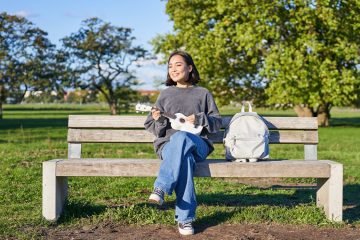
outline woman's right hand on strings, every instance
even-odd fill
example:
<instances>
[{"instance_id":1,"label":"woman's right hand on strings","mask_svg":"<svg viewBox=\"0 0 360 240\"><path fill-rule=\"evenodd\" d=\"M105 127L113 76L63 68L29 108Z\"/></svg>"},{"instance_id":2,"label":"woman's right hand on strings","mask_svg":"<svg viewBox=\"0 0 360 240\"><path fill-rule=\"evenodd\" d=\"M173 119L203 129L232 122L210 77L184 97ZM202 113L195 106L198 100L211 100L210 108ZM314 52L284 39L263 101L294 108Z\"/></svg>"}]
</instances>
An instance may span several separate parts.
<instances>
[{"instance_id":1,"label":"woman's right hand on strings","mask_svg":"<svg viewBox=\"0 0 360 240\"><path fill-rule=\"evenodd\" d=\"M161 116L161 114L159 110L155 108L151 110L152 116L153 119L157 121Z\"/></svg>"}]
</instances>

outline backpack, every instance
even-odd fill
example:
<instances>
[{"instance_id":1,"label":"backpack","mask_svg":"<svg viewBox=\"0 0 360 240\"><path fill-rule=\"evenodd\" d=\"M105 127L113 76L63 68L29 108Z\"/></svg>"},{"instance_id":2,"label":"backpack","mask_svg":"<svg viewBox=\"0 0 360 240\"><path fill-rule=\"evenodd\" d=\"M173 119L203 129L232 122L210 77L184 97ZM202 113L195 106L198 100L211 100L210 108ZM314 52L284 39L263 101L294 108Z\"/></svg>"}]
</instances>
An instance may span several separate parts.
<instances>
[{"instance_id":1,"label":"backpack","mask_svg":"<svg viewBox=\"0 0 360 240\"><path fill-rule=\"evenodd\" d=\"M233 160L237 161L246 162L246 158L251 162L255 162L259 159L269 158L269 131L267 126L262 118L256 112L252 112L251 104L248 101L249 112L244 112L246 106L242 105L241 112L234 115L225 130L223 142L226 150L225 156L227 160L231 161Z\"/></svg>"}]
</instances>

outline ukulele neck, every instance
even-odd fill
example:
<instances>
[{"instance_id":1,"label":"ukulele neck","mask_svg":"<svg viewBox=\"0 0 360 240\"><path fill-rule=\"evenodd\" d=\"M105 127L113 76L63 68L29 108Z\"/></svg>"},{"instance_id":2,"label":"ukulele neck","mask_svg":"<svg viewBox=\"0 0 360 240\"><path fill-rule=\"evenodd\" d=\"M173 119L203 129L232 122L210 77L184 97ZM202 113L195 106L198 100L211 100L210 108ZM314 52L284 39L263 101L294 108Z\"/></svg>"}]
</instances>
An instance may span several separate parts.
<instances>
[{"instance_id":1,"label":"ukulele neck","mask_svg":"<svg viewBox=\"0 0 360 240\"><path fill-rule=\"evenodd\" d=\"M176 119L176 115L174 114L169 113L165 112L161 112L162 115L168 118L175 119Z\"/></svg>"}]
</instances>

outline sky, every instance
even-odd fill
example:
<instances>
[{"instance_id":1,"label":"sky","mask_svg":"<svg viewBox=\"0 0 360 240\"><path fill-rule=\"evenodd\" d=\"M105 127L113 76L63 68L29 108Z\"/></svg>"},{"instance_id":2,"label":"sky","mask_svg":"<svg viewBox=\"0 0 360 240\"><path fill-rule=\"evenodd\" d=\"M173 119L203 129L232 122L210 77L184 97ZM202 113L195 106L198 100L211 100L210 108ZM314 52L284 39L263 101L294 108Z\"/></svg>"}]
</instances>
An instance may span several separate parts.
<instances>
[{"instance_id":1,"label":"sky","mask_svg":"<svg viewBox=\"0 0 360 240\"><path fill-rule=\"evenodd\" d=\"M49 40L60 47L60 39L80 30L82 20L92 17L97 17L116 26L123 27L127 27L132 29L132 35L136 38L134 45L140 45L152 53L152 47L149 41L159 34L171 33L173 25L166 14L165 9L166 2L161 0L60 0L56 1L50 0L0 0L0 12L6 12L9 14L23 16L32 22L38 27L47 32ZM154 89L154 79L166 79L166 67L158 64L156 60L144 62L143 68L136 68L135 76L143 83L139 88L142 89Z\"/></svg>"}]
</instances>

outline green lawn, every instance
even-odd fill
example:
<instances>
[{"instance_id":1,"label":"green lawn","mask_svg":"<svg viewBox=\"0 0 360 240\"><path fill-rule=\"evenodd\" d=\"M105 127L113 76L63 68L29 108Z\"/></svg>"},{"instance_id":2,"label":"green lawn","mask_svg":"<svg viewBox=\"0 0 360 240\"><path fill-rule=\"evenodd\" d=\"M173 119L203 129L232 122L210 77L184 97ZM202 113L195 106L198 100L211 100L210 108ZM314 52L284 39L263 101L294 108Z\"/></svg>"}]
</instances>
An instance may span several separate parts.
<instances>
[{"instance_id":1,"label":"green lawn","mask_svg":"<svg viewBox=\"0 0 360 240\"><path fill-rule=\"evenodd\" d=\"M94 105L90 106L52 105L23 105L15 106L5 105L4 118L0 123L0 238L12 236L19 238L40 237L41 229L51 226L63 227L109 221L127 224L174 224L174 196L168 197L165 207L161 210L146 202L155 178L136 178L84 177L70 178L70 195L63 215L56 224L44 221L41 216L41 162L51 159L67 157L66 133L67 129L67 115L72 114L108 114L107 106ZM234 179L196 178L196 185L199 206L197 224L209 225L227 223L262 223L269 222L340 227L344 224L334 224L327 221L322 211L315 207L315 190L310 188L299 189L291 188L263 188L242 184ZM344 222L360 228L360 110L348 109L333 109L332 114L332 127L319 129L320 141L318 151L318 158L334 160L344 164ZM151 144L140 145L128 144L115 145L111 144L87 144L83 150L83 157L127 157L156 158ZM271 145L271 154L272 158L303 158L303 146L293 145ZM286 111L259 109L259 113L270 116L295 116L292 110ZM223 157L223 148L218 144L211 157ZM220 109L222 114L234 114L239 109L228 107Z\"/></svg>"}]
</instances>

